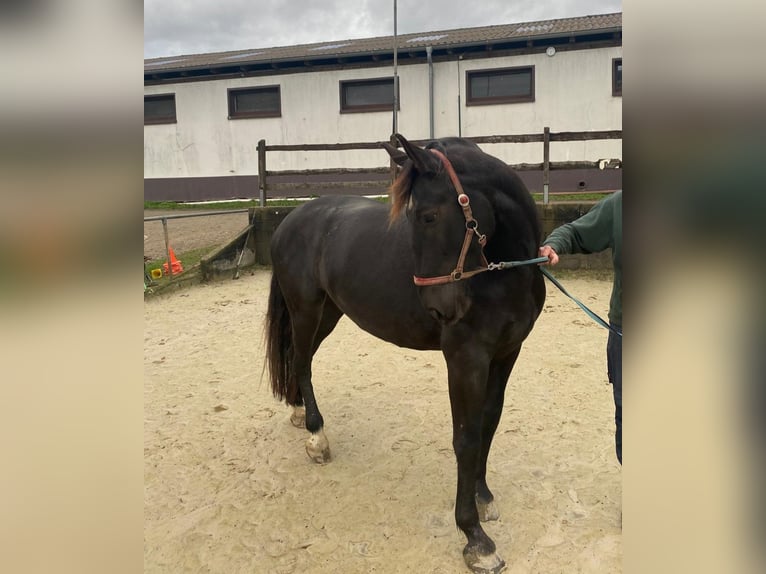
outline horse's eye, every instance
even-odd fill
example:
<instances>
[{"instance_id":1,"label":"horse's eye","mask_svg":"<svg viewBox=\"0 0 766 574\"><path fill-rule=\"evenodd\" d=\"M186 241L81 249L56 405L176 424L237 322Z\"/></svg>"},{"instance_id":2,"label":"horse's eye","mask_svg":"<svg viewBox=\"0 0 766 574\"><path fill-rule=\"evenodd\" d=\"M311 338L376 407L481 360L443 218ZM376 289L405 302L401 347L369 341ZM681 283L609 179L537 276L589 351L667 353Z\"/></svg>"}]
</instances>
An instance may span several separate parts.
<instances>
[{"instance_id":1,"label":"horse's eye","mask_svg":"<svg viewBox=\"0 0 766 574\"><path fill-rule=\"evenodd\" d=\"M434 223L437 219L437 212L433 211L429 212L425 212L421 217L422 222L426 224Z\"/></svg>"}]
</instances>

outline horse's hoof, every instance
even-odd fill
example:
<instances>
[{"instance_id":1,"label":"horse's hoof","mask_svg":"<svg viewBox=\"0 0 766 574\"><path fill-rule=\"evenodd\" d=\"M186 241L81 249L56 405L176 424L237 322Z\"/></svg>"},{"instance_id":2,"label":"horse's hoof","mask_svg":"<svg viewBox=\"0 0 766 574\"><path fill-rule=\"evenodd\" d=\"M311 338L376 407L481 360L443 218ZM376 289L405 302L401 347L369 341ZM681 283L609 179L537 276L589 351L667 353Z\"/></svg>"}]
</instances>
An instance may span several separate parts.
<instances>
[{"instance_id":1,"label":"horse's hoof","mask_svg":"<svg viewBox=\"0 0 766 574\"><path fill-rule=\"evenodd\" d=\"M293 413L291 414L290 421L292 425L298 428L305 428L305 424L306 414L305 407L294 407Z\"/></svg>"},{"instance_id":2,"label":"horse's hoof","mask_svg":"<svg viewBox=\"0 0 766 574\"><path fill-rule=\"evenodd\" d=\"M465 562L470 570L476 574L498 574L506 569L506 562L495 553L486 554L486 555L479 554L475 548L470 549L467 545L463 552Z\"/></svg>"},{"instance_id":3,"label":"horse's hoof","mask_svg":"<svg viewBox=\"0 0 766 574\"><path fill-rule=\"evenodd\" d=\"M330 462L331 458L329 443L324 433L321 430L317 433L311 434L306 443L306 451L310 459L314 462L320 464L324 464Z\"/></svg>"},{"instance_id":4,"label":"horse's hoof","mask_svg":"<svg viewBox=\"0 0 766 574\"><path fill-rule=\"evenodd\" d=\"M477 496L476 502L479 518L481 522L494 521L499 519L499 511L494 501L494 500L486 503L481 501Z\"/></svg>"}]
</instances>

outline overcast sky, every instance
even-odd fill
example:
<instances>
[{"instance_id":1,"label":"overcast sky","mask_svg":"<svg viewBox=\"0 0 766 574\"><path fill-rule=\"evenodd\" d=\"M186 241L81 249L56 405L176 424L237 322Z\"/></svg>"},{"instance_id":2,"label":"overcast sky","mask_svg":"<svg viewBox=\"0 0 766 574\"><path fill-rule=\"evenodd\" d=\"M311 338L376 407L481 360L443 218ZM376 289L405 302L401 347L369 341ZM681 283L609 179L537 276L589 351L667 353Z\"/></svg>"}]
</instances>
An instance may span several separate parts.
<instances>
[{"instance_id":1,"label":"overcast sky","mask_svg":"<svg viewBox=\"0 0 766 574\"><path fill-rule=\"evenodd\" d=\"M281 46L318 42L393 35L393 0L144 0L144 58ZM622 0L397 0L397 31L401 34L618 12L622 10Z\"/></svg>"}]
</instances>

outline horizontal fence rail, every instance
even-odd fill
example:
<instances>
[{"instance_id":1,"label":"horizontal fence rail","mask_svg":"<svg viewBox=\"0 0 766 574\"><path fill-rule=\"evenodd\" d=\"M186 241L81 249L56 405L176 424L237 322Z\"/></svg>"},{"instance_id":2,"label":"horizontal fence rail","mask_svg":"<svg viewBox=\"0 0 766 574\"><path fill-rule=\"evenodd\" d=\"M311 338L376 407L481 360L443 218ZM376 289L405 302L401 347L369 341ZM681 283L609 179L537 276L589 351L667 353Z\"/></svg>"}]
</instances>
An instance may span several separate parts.
<instances>
[{"instance_id":1,"label":"horizontal fence rail","mask_svg":"<svg viewBox=\"0 0 766 574\"><path fill-rule=\"evenodd\" d=\"M238 213L244 213L248 212L248 209L236 209L232 210L221 210L199 213L193 213L165 215L144 217L144 221L161 221L171 219L179 219L217 215L222 215Z\"/></svg>"},{"instance_id":2,"label":"horizontal fence rail","mask_svg":"<svg viewBox=\"0 0 766 574\"><path fill-rule=\"evenodd\" d=\"M367 149L377 149L382 148L382 142L359 142L355 143L321 144L300 144L278 145L269 145L265 146L266 151L333 151Z\"/></svg>"},{"instance_id":3,"label":"horizontal fence rail","mask_svg":"<svg viewBox=\"0 0 766 574\"><path fill-rule=\"evenodd\" d=\"M392 136L390 142L359 142L328 144L307 144L267 145L265 140L258 141L259 193L259 204L265 207L269 192L284 192L316 189L317 190L378 191L383 194L396 177L396 166L392 161L388 167L370 168L337 168L306 170L267 170L266 152L283 151L300 152L323 151L367 150L382 149L384 143L398 144ZM481 136L463 138L478 144L537 143L543 143L543 162L510 164L513 169L520 171L543 171L543 203L549 203L549 172L559 170L620 168L621 160L581 161L550 162L550 142L565 142L622 139L622 130L614 130L571 132L550 132L550 128L545 127L543 133ZM416 145L423 145L431 140L412 140ZM385 177L370 177L376 175ZM315 177L313 181L306 180Z\"/></svg>"},{"instance_id":4,"label":"horizontal fence rail","mask_svg":"<svg viewBox=\"0 0 766 574\"><path fill-rule=\"evenodd\" d=\"M376 173L381 174L388 175L390 172L389 168L382 167L380 168L333 168L325 169L303 170L292 170L266 171L266 176L287 176L312 174L321 175L327 174L328 175L363 174L372 174Z\"/></svg>"}]
</instances>

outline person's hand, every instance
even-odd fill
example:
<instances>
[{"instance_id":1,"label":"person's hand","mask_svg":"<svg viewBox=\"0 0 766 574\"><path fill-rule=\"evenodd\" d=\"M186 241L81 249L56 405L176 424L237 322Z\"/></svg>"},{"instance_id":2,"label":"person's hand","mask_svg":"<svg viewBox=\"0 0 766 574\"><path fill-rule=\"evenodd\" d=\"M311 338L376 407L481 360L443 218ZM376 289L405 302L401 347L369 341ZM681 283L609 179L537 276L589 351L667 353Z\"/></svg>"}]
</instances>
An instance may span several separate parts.
<instances>
[{"instance_id":1,"label":"person's hand","mask_svg":"<svg viewBox=\"0 0 766 574\"><path fill-rule=\"evenodd\" d=\"M547 245L542 245L539 250L539 256L548 258L548 263L542 263L545 264L555 265L559 262L559 257L555 250L551 246Z\"/></svg>"}]
</instances>

